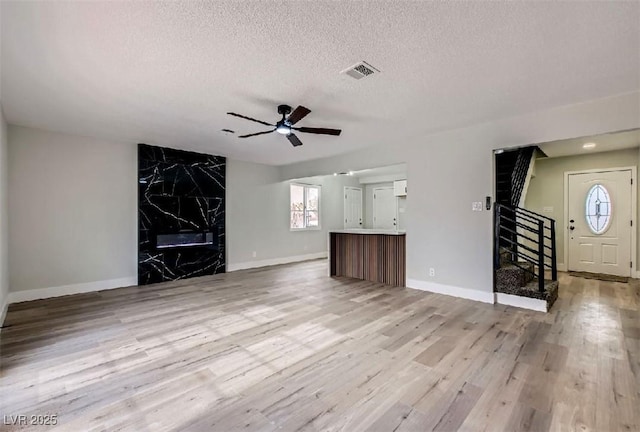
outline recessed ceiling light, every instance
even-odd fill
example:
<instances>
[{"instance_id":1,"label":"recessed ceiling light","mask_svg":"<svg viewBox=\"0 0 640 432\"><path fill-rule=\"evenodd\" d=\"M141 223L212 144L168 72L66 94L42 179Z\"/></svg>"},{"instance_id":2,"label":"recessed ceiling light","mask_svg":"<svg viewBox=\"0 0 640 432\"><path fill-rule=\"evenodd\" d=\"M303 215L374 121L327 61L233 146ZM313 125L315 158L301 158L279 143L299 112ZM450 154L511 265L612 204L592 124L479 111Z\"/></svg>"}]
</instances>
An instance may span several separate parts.
<instances>
[{"instance_id":1,"label":"recessed ceiling light","mask_svg":"<svg viewBox=\"0 0 640 432\"><path fill-rule=\"evenodd\" d=\"M590 142L591 143L586 143L581 146L585 149L591 149L596 147L596 143Z\"/></svg>"}]
</instances>

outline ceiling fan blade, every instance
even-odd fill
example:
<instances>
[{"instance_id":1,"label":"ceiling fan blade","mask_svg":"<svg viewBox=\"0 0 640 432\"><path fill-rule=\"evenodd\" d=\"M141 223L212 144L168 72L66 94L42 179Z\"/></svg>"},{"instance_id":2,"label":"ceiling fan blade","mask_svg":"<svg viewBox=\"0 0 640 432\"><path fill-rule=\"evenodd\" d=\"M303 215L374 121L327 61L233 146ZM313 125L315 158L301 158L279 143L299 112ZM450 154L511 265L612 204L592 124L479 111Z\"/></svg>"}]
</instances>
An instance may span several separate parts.
<instances>
[{"instance_id":1,"label":"ceiling fan blade","mask_svg":"<svg viewBox=\"0 0 640 432\"><path fill-rule=\"evenodd\" d=\"M321 134L338 136L341 134L341 130L337 129L321 128L302 127L298 128L291 128L298 131L306 133Z\"/></svg>"},{"instance_id":2,"label":"ceiling fan blade","mask_svg":"<svg viewBox=\"0 0 640 432\"><path fill-rule=\"evenodd\" d=\"M249 117L235 113L231 112L227 112L227 114L248 120L263 124L264 125L273 126L275 125L266 122Z\"/></svg>"},{"instance_id":3,"label":"ceiling fan blade","mask_svg":"<svg viewBox=\"0 0 640 432\"><path fill-rule=\"evenodd\" d=\"M295 134L291 133L291 134L286 135L287 138L291 143L294 147L300 146L303 144Z\"/></svg>"},{"instance_id":4,"label":"ceiling fan blade","mask_svg":"<svg viewBox=\"0 0 640 432\"><path fill-rule=\"evenodd\" d=\"M303 106L298 106L289 116L286 121L291 125L295 124L296 123L309 114L311 111L307 108Z\"/></svg>"},{"instance_id":5,"label":"ceiling fan blade","mask_svg":"<svg viewBox=\"0 0 640 432\"><path fill-rule=\"evenodd\" d=\"M266 131L250 134L246 135L238 136L238 138L246 138L254 136L266 134L271 133L275 131L275 129L267 131Z\"/></svg>"}]
</instances>

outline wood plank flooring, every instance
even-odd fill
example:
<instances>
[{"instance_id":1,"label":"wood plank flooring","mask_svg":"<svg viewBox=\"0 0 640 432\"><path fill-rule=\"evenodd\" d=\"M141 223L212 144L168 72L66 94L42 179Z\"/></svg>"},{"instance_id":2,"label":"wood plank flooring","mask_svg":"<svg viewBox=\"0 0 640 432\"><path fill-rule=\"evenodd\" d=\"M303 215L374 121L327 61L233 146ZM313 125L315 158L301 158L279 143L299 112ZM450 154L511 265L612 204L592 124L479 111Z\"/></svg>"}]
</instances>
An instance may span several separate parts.
<instances>
[{"instance_id":1,"label":"wood plank flooring","mask_svg":"<svg viewBox=\"0 0 640 432\"><path fill-rule=\"evenodd\" d=\"M357 280L327 277L326 259L156 285L128 288L11 305L0 339L0 420L19 415L57 415L57 426L15 426L0 424L0 430L113 431L236 431L632 431L640 431L640 297L637 280L628 284L581 279L561 274L560 297L549 315Z\"/></svg>"}]
</instances>

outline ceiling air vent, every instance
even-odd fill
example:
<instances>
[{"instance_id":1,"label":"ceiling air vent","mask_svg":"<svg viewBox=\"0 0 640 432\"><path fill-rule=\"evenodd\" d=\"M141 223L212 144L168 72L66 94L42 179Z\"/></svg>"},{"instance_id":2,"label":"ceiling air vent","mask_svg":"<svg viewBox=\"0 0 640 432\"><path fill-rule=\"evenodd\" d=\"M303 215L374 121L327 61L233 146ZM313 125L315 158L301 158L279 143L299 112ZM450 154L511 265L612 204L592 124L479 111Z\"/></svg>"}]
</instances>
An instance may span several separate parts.
<instances>
[{"instance_id":1,"label":"ceiling air vent","mask_svg":"<svg viewBox=\"0 0 640 432\"><path fill-rule=\"evenodd\" d=\"M363 61L362 61L342 71L341 73L345 73L350 76L358 80L372 75L381 72L369 64Z\"/></svg>"}]
</instances>

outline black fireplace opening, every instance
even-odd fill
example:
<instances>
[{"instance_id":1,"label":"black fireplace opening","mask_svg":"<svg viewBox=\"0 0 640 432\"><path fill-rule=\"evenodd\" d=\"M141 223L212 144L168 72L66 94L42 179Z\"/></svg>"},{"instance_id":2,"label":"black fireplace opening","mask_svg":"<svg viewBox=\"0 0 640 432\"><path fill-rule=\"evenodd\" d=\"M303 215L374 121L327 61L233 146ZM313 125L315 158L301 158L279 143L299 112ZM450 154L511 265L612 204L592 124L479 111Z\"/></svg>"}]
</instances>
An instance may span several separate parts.
<instances>
[{"instance_id":1,"label":"black fireplace opening","mask_svg":"<svg viewBox=\"0 0 640 432\"><path fill-rule=\"evenodd\" d=\"M216 250L218 246L217 237L217 233L211 232L180 232L182 233L168 234L158 234L156 237L156 249L165 249L200 246L214 247Z\"/></svg>"}]
</instances>

